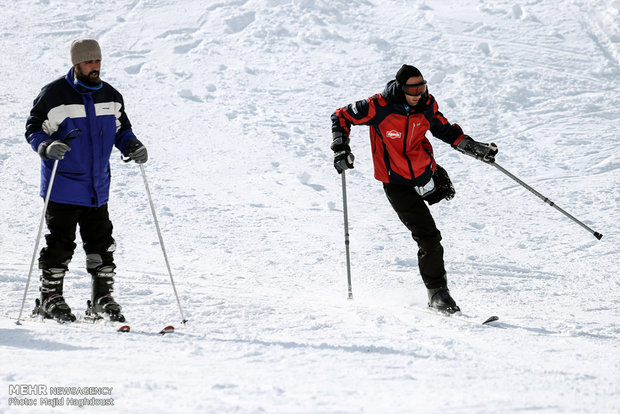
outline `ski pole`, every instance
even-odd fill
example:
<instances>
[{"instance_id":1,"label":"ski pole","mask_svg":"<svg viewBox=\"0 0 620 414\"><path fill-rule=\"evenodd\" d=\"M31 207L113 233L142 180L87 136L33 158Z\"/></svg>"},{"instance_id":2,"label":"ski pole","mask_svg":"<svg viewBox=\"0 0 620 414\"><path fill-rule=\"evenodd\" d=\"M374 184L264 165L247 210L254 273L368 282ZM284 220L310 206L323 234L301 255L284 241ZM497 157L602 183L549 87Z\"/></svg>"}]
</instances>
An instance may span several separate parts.
<instances>
[{"instance_id":1,"label":"ski pole","mask_svg":"<svg viewBox=\"0 0 620 414\"><path fill-rule=\"evenodd\" d=\"M21 325L21 319L27 295L34 265L45 218L46 211L48 206L51 193L52 186L54 182L59 160L55 160L53 166L44 202L43 210L40 221L34 249L24 292L19 315L16 324ZM77 128L69 132L62 141L67 144L81 134L81 130Z\"/></svg>"},{"instance_id":2,"label":"ski pole","mask_svg":"<svg viewBox=\"0 0 620 414\"><path fill-rule=\"evenodd\" d=\"M349 243L348 216L347 200L346 191L346 180L345 171L342 171L341 175L342 185L343 201L344 223L345 242L346 256L347 275L348 287L348 299L351 300L353 299L352 291L351 272L350 260Z\"/></svg>"},{"instance_id":3,"label":"ski pole","mask_svg":"<svg viewBox=\"0 0 620 414\"><path fill-rule=\"evenodd\" d=\"M603 237L603 235L595 231L574 217L558 206L546 197L541 194L518 178L499 165L495 162L490 162L490 164L531 192L537 196L547 204L555 208L563 214L581 226L592 234L599 240Z\"/></svg>"},{"instance_id":4,"label":"ski pole","mask_svg":"<svg viewBox=\"0 0 620 414\"><path fill-rule=\"evenodd\" d=\"M175 285L172 273L167 254L165 248L163 239L157 218L149 187L146 176L145 171L143 164L139 164L150 206L154 221L160 244L169 275L172 286L174 292L181 316L183 325L188 321L184 316L180 301Z\"/></svg>"}]
</instances>

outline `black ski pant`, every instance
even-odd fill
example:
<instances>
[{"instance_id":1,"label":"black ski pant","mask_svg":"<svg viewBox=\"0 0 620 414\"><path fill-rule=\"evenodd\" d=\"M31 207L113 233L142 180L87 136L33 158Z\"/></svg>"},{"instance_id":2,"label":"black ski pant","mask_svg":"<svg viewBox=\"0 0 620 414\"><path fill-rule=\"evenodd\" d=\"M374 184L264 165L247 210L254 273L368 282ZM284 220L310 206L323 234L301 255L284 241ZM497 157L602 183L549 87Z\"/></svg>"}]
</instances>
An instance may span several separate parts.
<instances>
[{"instance_id":1,"label":"black ski pant","mask_svg":"<svg viewBox=\"0 0 620 414\"><path fill-rule=\"evenodd\" d=\"M39 262L39 267L43 269L58 268L66 271L71 260L76 247L75 240L77 227L79 223L80 234L87 259L87 269L92 275L99 268L103 266L110 266L114 268L113 253L115 249L115 242L112 236L113 226L109 218L107 203L100 207L90 207L57 203L50 201L45 216L49 233L45 237L47 245L40 251Z\"/></svg>"},{"instance_id":2,"label":"black ski pant","mask_svg":"<svg viewBox=\"0 0 620 414\"><path fill-rule=\"evenodd\" d=\"M446 274L443 257L443 248L440 242L442 238L428 207L421 196L412 187L393 184L384 183L384 190L389 201L403 223L411 232L413 238L418 246L418 262L419 270L425 285L428 289L433 289L447 286Z\"/></svg>"}]
</instances>

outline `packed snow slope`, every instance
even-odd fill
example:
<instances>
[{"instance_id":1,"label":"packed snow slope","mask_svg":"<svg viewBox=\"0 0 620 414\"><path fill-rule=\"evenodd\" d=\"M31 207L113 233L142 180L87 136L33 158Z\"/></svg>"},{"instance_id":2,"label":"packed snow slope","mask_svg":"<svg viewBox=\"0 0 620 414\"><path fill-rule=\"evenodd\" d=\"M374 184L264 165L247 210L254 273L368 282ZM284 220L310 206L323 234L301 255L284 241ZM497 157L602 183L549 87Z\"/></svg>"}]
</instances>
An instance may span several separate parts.
<instances>
[{"instance_id":1,"label":"packed snow slope","mask_svg":"<svg viewBox=\"0 0 620 414\"><path fill-rule=\"evenodd\" d=\"M620 307L618 233L620 218L620 2L616 0L441 0L427 2L387 0L320 0L120 1L2 0L0 35L0 286L0 413L96 412L104 413L620 413ZM103 48L102 77L124 94L127 114L151 156L145 169L183 312L189 322L183 326L156 232L139 167L113 154L110 210L118 246L116 296L135 331L156 332L168 323L178 326L173 335L119 334L110 327L37 323L29 317L38 289L38 270L33 272L21 326L14 324L19 315L43 204L38 194L39 158L24 141L24 123L39 88L69 70L69 44L77 37L96 37ZM445 116L477 140L499 145L498 163L605 237L600 241L491 166L465 156L430 136L438 160L448 171L457 190L455 199L431 207L443 239L451 292L471 322L495 314L501 319L493 328L424 312L427 296L417 270L417 247L390 207L373 173L367 127L354 128L350 139L357 163L347 176L354 300L347 300L341 180L332 167L330 115L336 108L382 91L404 62L420 67ZM81 317L91 288L82 250L78 247L65 282L66 300ZM112 387L110 395L82 395L75 389L52 409L52 387ZM72 407L69 397L83 405L112 398L114 406ZM17 385L44 385L48 394L28 393Z\"/></svg>"}]
</instances>

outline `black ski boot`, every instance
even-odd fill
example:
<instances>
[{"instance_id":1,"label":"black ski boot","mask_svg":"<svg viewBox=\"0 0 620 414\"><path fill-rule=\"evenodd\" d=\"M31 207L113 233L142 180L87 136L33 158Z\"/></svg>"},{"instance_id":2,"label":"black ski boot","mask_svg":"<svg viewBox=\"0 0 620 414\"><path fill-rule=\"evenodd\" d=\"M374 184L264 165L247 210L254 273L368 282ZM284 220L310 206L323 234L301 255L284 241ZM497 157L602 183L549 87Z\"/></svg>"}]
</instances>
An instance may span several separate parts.
<instances>
[{"instance_id":1,"label":"black ski boot","mask_svg":"<svg viewBox=\"0 0 620 414\"><path fill-rule=\"evenodd\" d=\"M92 273L92 300L87 301L87 309L86 314L89 319L102 319L105 315L110 321L125 322L125 318L121 312L121 306L116 302L112 296L115 272L114 271L114 266L103 266Z\"/></svg>"},{"instance_id":2,"label":"black ski boot","mask_svg":"<svg viewBox=\"0 0 620 414\"><path fill-rule=\"evenodd\" d=\"M428 289L428 295L429 299L428 306L441 312L451 314L461 311L454 300L451 296L448 287L442 287L440 288L432 289Z\"/></svg>"},{"instance_id":3,"label":"black ski boot","mask_svg":"<svg viewBox=\"0 0 620 414\"><path fill-rule=\"evenodd\" d=\"M65 301L63 295L63 282L66 270L59 268L42 269L40 293L42 298L35 301L35 307L33 311L33 316L40 315L48 319L53 319L60 323L71 322L76 320L75 316L68 305Z\"/></svg>"}]
</instances>

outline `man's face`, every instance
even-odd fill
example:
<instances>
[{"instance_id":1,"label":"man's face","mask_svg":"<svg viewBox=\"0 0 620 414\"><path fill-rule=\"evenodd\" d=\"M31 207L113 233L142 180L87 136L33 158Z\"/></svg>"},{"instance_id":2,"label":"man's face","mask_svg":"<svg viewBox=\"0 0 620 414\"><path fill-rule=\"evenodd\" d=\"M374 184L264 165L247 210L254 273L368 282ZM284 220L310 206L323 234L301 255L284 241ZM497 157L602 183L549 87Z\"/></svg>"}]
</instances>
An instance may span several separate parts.
<instances>
[{"instance_id":1,"label":"man's face","mask_svg":"<svg viewBox=\"0 0 620 414\"><path fill-rule=\"evenodd\" d=\"M403 86L404 88L409 90L409 93L405 91L405 95L408 106L415 106L419 101L422 95L426 90L426 85L424 80L422 76L417 76L415 77L410 77Z\"/></svg>"},{"instance_id":2,"label":"man's face","mask_svg":"<svg viewBox=\"0 0 620 414\"><path fill-rule=\"evenodd\" d=\"M99 75L100 74L101 62L100 60L92 60L79 63L74 66L76 74L79 80L84 80L88 81L92 83L96 83L100 82Z\"/></svg>"}]
</instances>

